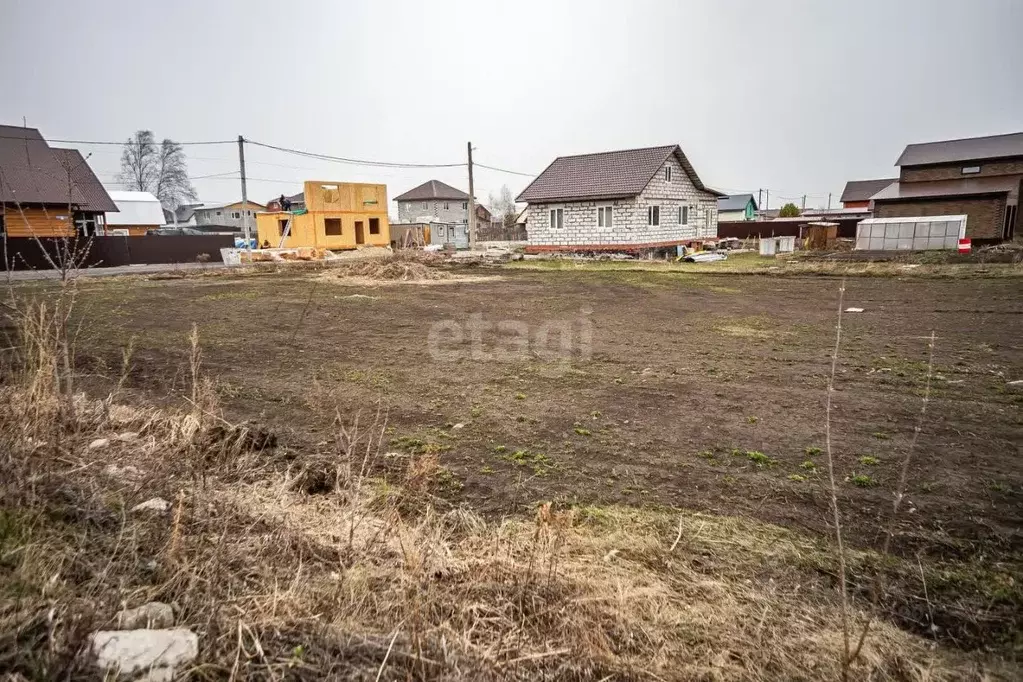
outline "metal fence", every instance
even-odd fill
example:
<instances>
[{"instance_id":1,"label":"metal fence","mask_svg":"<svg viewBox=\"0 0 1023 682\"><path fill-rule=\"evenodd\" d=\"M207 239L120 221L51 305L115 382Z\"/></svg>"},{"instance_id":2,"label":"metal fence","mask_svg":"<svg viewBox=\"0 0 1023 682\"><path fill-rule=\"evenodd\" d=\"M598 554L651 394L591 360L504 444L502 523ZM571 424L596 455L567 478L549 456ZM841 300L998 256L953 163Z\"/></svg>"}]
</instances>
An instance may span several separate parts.
<instances>
[{"instance_id":1,"label":"metal fence","mask_svg":"<svg viewBox=\"0 0 1023 682\"><path fill-rule=\"evenodd\" d=\"M8 238L0 242L0 247L6 268L14 270L51 269L54 263L65 262L72 253L80 267L111 267L140 264L168 264L194 262L222 262L220 249L234 247L234 237L227 235L205 235L171 236L146 235L142 236L117 236L62 238Z\"/></svg>"}]
</instances>

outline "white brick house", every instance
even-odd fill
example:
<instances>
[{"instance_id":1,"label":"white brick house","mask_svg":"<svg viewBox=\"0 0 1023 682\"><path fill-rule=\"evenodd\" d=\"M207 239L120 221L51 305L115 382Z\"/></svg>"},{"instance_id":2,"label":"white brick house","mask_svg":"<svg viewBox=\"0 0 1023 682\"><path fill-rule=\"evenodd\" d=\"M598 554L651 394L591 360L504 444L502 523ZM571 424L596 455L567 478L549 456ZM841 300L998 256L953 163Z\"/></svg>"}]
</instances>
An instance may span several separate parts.
<instances>
[{"instance_id":1,"label":"white brick house","mask_svg":"<svg viewBox=\"0 0 1023 682\"><path fill-rule=\"evenodd\" d=\"M517 200L527 202L529 212L527 253L556 251L637 251L671 249L680 245L717 237L717 200L722 194L704 185L678 145L608 152L558 158L520 194Z\"/></svg>"}]
</instances>

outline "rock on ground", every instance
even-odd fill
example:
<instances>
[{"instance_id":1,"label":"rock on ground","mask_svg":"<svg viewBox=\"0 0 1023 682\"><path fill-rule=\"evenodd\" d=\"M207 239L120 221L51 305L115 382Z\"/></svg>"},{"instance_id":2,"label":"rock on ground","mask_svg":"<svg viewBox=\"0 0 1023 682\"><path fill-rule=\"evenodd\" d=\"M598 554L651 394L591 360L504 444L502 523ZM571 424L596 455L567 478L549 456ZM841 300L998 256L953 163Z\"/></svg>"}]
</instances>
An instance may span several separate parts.
<instances>
[{"instance_id":1,"label":"rock on ground","mask_svg":"<svg viewBox=\"0 0 1023 682\"><path fill-rule=\"evenodd\" d=\"M198 638L191 630L183 628L153 630L144 629L123 631L99 631L91 634L91 649L96 658L97 665L105 671L116 673L123 677L130 677L141 673L140 679L152 682L170 682L173 678L177 667L191 662L198 656Z\"/></svg>"},{"instance_id":2,"label":"rock on ground","mask_svg":"<svg viewBox=\"0 0 1023 682\"><path fill-rule=\"evenodd\" d=\"M170 509L171 503L163 498L155 497L138 504L132 508L132 512L143 511L152 511L165 512Z\"/></svg>"},{"instance_id":3,"label":"rock on ground","mask_svg":"<svg viewBox=\"0 0 1023 682\"><path fill-rule=\"evenodd\" d=\"M139 607L120 611L117 615L117 627L122 630L131 630L144 628L153 629L169 628L173 625L174 615L172 607L166 603L158 602L149 602Z\"/></svg>"}]
</instances>

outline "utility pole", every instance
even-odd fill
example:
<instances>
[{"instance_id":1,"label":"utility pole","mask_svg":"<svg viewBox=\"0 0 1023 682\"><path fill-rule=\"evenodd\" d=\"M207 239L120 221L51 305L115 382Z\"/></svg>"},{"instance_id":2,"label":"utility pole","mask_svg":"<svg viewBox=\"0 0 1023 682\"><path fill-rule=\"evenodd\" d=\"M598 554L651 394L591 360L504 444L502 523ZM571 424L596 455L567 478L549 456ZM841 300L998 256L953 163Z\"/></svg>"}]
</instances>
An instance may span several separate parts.
<instances>
[{"instance_id":1,"label":"utility pole","mask_svg":"<svg viewBox=\"0 0 1023 682\"><path fill-rule=\"evenodd\" d=\"M827 207L829 211L831 208L832 193L830 192L829 191L828 198L828 203Z\"/></svg>"},{"instance_id":2,"label":"utility pole","mask_svg":"<svg viewBox=\"0 0 1023 682\"><path fill-rule=\"evenodd\" d=\"M762 188L758 190L758 197L757 206L760 211L764 210L763 201L763 190Z\"/></svg>"},{"instance_id":3,"label":"utility pole","mask_svg":"<svg viewBox=\"0 0 1023 682\"><path fill-rule=\"evenodd\" d=\"M469 196L468 205L469 213L468 217L469 235L469 243L470 249L475 249L477 242L477 235L476 216L474 192L473 162L472 157L472 146L471 141L467 143L468 165L468 176Z\"/></svg>"},{"instance_id":4,"label":"utility pole","mask_svg":"<svg viewBox=\"0 0 1023 682\"><path fill-rule=\"evenodd\" d=\"M244 230L245 248L250 250L250 231L247 201L247 188L245 164L244 149L244 139L242 135L238 135L238 142L239 159L240 167L241 192L243 208L242 213L243 226Z\"/></svg>"},{"instance_id":5,"label":"utility pole","mask_svg":"<svg viewBox=\"0 0 1023 682\"><path fill-rule=\"evenodd\" d=\"M765 211L769 210L769 189L765 189L767 190L764 190L766 195L766 200L764 208Z\"/></svg>"},{"instance_id":6,"label":"utility pole","mask_svg":"<svg viewBox=\"0 0 1023 682\"><path fill-rule=\"evenodd\" d=\"M802 197L801 208L801 212L805 212L806 197L805 193Z\"/></svg>"}]
</instances>

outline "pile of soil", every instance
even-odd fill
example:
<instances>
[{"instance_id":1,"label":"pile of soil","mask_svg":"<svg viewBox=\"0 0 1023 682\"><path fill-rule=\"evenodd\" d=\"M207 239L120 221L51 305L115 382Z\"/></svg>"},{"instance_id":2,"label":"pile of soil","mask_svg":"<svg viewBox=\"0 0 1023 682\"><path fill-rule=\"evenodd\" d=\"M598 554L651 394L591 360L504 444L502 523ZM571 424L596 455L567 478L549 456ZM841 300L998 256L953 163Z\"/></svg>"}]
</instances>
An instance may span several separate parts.
<instances>
[{"instance_id":1,"label":"pile of soil","mask_svg":"<svg viewBox=\"0 0 1023 682\"><path fill-rule=\"evenodd\" d=\"M420 261L407 258L389 258L385 259L361 262L343 266L337 270L338 277L355 277L381 280L400 281L422 281L447 279L449 274Z\"/></svg>"}]
</instances>

